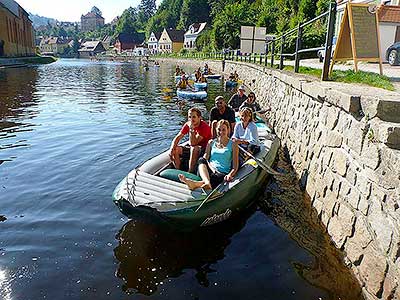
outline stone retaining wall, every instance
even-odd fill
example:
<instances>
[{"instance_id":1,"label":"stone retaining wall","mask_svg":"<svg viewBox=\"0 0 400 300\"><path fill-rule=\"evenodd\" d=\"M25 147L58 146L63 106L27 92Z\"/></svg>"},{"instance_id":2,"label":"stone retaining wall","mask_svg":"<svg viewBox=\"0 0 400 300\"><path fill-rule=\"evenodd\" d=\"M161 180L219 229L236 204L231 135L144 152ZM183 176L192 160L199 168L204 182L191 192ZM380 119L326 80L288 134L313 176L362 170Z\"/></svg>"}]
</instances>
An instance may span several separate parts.
<instances>
[{"instance_id":1,"label":"stone retaining wall","mask_svg":"<svg viewBox=\"0 0 400 300\"><path fill-rule=\"evenodd\" d=\"M400 120L400 94L366 86L327 82L321 82L313 78L269 69L245 63L226 61L225 73L237 71L240 77L249 88L255 92L261 106L270 106L271 110L268 116L276 132L289 152L292 164L307 192L311 197L313 205L336 246L346 253L346 262L360 282L366 299L400 299ZM210 68L220 72L223 64L219 61L208 61ZM205 62L182 60L176 63L197 67Z\"/></svg>"}]
</instances>

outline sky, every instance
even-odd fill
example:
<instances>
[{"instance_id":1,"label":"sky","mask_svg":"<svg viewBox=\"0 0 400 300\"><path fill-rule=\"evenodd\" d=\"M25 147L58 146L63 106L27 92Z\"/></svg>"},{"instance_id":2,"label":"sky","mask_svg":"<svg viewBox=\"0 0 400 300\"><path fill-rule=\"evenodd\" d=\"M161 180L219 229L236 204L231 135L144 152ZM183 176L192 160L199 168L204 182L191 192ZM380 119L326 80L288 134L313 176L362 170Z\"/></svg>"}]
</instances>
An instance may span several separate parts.
<instances>
[{"instance_id":1,"label":"sky","mask_svg":"<svg viewBox=\"0 0 400 300\"><path fill-rule=\"evenodd\" d=\"M60 21L80 21L81 14L85 14L90 11L93 6L97 7L101 10L106 23L111 22L116 16L121 15L123 11L131 6L134 7L139 6L140 0L16 0L16 2L28 12L42 16L56 19ZM157 0L158 5L162 0Z\"/></svg>"}]
</instances>

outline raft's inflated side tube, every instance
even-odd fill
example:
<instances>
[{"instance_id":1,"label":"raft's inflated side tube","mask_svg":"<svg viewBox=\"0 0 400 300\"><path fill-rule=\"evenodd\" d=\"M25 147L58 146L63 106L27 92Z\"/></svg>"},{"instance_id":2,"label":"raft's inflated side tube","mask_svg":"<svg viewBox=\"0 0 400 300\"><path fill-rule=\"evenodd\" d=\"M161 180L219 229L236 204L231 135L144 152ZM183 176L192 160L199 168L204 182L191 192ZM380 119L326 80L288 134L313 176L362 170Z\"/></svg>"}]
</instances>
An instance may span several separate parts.
<instances>
[{"instance_id":1,"label":"raft's inflated side tube","mask_svg":"<svg viewBox=\"0 0 400 300\"><path fill-rule=\"evenodd\" d=\"M170 163L169 151L166 151L162 153L149 160L144 163L138 168L139 170L149 174L155 174L161 170L163 168Z\"/></svg>"},{"instance_id":2,"label":"raft's inflated side tube","mask_svg":"<svg viewBox=\"0 0 400 300\"><path fill-rule=\"evenodd\" d=\"M177 92L178 97L183 99L194 100L198 100L207 98L207 92L205 91L200 91L182 90L178 89Z\"/></svg>"},{"instance_id":3,"label":"raft's inflated side tube","mask_svg":"<svg viewBox=\"0 0 400 300\"><path fill-rule=\"evenodd\" d=\"M208 85L207 82L195 82L194 85L194 87L198 90L206 89Z\"/></svg>"},{"instance_id":4,"label":"raft's inflated side tube","mask_svg":"<svg viewBox=\"0 0 400 300\"><path fill-rule=\"evenodd\" d=\"M233 81L229 80L225 82L225 86L228 87L233 87L239 84L238 83L237 81Z\"/></svg>"}]
</instances>

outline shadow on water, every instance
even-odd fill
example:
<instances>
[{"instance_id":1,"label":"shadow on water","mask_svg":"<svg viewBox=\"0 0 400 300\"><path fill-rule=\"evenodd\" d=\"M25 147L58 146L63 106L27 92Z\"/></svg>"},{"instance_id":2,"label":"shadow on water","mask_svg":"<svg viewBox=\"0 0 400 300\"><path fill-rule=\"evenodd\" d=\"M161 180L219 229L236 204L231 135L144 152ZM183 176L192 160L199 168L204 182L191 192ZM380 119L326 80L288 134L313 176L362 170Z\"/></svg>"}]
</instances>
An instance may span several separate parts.
<instances>
[{"instance_id":1,"label":"shadow on water","mask_svg":"<svg viewBox=\"0 0 400 300\"><path fill-rule=\"evenodd\" d=\"M290 165L286 149L280 149L277 168L287 172L287 176L272 179L268 185L266 191L266 198L259 202L260 209L275 222L275 224L288 233L290 238L296 242L299 246L309 252L314 258L313 265L308 265L297 262L293 263L294 268L298 275L314 286L318 287L327 291L330 299L349 299L353 300L362 299L361 289L352 272L345 266L342 253L333 245L323 225L319 220L315 209L311 207L310 197L301 188L300 183Z\"/></svg>"},{"instance_id":2,"label":"shadow on water","mask_svg":"<svg viewBox=\"0 0 400 300\"><path fill-rule=\"evenodd\" d=\"M120 263L115 274L125 282L122 288L127 294L138 293L146 295L151 295L155 293L158 287L164 283L166 279L180 277L186 269L195 270L195 279L201 286L206 287L210 285L208 274L217 272L210 266L225 257L224 251L231 241L233 235L242 230L251 214L253 214L257 207L253 206L241 215L222 224L191 232L177 232L171 227L134 220L130 221L124 225L116 237L119 241L119 245L114 250L115 256Z\"/></svg>"},{"instance_id":3,"label":"shadow on water","mask_svg":"<svg viewBox=\"0 0 400 300\"><path fill-rule=\"evenodd\" d=\"M114 256L120 261L115 275L123 280L122 290L129 295L137 293L149 296L161 295L160 291L172 290L165 285L173 278L187 282L187 276L193 276L200 286L212 288L210 282L214 281L216 274L228 282L237 280L241 275L227 275L231 270L225 266L233 258L234 269L239 270L250 277L242 284L248 288L256 287L260 279L265 283L258 287L259 291L249 291L246 297L252 295L256 298L263 296L281 295L281 299L300 299L304 296L308 299L327 299L331 300L346 299L354 300L363 299L359 285L348 268L344 265L341 253L334 247L310 204L310 200L300 187L299 182L284 155L280 150L277 168L288 173L284 178L272 179L268 184L265 193L253 207L240 216L209 229L188 233L178 232L167 226L136 220L132 220L125 224L116 237L119 244L114 250ZM255 259L256 269L249 273L243 265ZM249 257L243 260L232 254L232 250L241 253L242 257ZM259 220L261 228L255 231L254 219ZM307 293L298 286L306 287L305 281L311 285ZM178 280L173 283L178 286L182 284ZM255 285L249 284L248 280L253 280ZM292 288L297 294L290 295ZM243 249L255 247L253 251ZM315 293L312 289L322 291Z\"/></svg>"}]
</instances>

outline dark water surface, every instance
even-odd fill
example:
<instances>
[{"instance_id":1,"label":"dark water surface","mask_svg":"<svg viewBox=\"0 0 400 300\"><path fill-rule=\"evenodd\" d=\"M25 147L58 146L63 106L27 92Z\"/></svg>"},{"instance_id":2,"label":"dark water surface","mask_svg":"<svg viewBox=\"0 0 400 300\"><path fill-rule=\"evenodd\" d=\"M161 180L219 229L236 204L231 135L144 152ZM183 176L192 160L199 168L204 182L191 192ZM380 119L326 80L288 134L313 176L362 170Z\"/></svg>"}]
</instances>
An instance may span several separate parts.
<instances>
[{"instance_id":1,"label":"dark water surface","mask_svg":"<svg viewBox=\"0 0 400 300\"><path fill-rule=\"evenodd\" d=\"M296 180L292 174L284 180L273 181L268 185L265 195L252 210L247 212L240 218L209 230L187 234L172 232L156 226L125 218L112 203L111 194L115 186L133 167L167 148L185 120L187 105L179 104L165 92L174 86L173 65L162 65L160 69L152 68L146 72L137 63L95 62L80 60L61 60L51 65L27 68L0 70L0 299L8 300L65 299L332 299L359 299L359 288L342 264L337 252L330 244L298 187ZM223 92L221 83L215 82L210 85L208 103L198 105L205 111L211 107L213 98L219 94L232 95L231 91ZM278 164L281 169L290 170L282 154Z\"/></svg>"}]
</instances>

